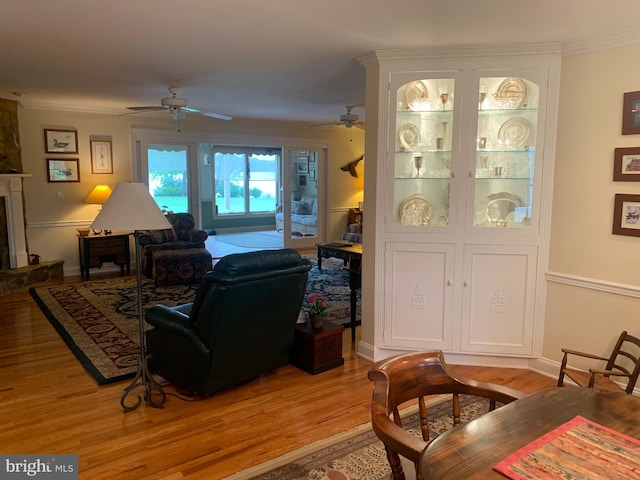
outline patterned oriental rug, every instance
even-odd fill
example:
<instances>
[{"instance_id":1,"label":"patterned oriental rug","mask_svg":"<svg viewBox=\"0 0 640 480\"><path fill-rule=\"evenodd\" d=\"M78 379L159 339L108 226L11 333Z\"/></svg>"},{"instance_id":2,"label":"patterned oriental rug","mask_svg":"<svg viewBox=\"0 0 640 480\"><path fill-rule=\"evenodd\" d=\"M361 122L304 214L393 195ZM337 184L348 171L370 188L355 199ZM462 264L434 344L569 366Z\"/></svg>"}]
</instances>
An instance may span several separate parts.
<instances>
[{"instance_id":1,"label":"patterned oriental rug","mask_svg":"<svg viewBox=\"0 0 640 480\"><path fill-rule=\"evenodd\" d=\"M137 369L138 351L138 310L136 280L133 276L69 284L31 288L30 293L40 308L81 363L100 385L120 381L134 376ZM348 274L336 266L323 263L322 273L314 266L309 274L306 297L312 293L324 293L330 298L329 319L341 323L348 323L350 319L350 309L348 281ZM143 279L143 303L145 308L160 304L171 306L191 302L195 296L197 285L156 287L151 279Z\"/></svg>"},{"instance_id":2,"label":"patterned oriental rug","mask_svg":"<svg viewBox=\"0 0 640 480\"><path fill-rule=\"evenodd\" d=\"M378 439L368 423L300 449L260 465L241 471L223 480L387 480L391 473L383 444ZM432 439L452 428L451 401L441 397L450 398L450 396L439 396L431 400L429 425ZM462 396L461 401L462 412L461 417L463 424L483 414L488 412L488 401ZM420 437L419 418L415 407L402 412L403 423L415 436ZM413 463L403 461L403 468L407 478L414 478Z\"/></svg>"}]
</instances>

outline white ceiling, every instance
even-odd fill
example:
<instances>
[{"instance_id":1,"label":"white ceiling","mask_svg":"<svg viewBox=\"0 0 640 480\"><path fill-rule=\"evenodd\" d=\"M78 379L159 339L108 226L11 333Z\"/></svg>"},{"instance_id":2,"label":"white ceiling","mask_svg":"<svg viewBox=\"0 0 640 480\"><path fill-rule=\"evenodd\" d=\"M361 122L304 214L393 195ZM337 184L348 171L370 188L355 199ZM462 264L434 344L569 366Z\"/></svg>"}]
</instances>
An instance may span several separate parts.
<instances>
[{"instance_id":1,"label":"white ceiling","mask_svg":"<svg viewBox=\"0 0 640 480\"><path fill-rule=\"evenodd\" d=\"M3 0L0 7L0 97L22 101L25 106L124 113L127 106L158 105L162 97L168 96L167 86L179 86L192 107L238 117L319 122L337 120L346 104L364 105L364 70L356 58L380 49L527 43L571 43L638 28L640 0L212 0ZM21 98L11 92L23 92Z\"/></svg>"}]
</instances>

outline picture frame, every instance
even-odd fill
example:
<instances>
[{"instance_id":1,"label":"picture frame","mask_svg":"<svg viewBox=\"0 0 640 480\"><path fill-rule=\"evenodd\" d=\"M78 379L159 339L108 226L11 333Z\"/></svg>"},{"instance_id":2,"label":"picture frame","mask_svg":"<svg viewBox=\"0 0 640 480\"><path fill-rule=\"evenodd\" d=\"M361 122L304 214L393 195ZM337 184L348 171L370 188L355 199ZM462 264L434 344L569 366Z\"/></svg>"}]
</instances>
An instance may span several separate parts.
<instances>
[{"instance_id":1,"label":"picture frame","mask_svg":"<svg viewBox=\"0 0 640 480\"><path fill-rule=\"evenodd\" d=\"M623 108L622 135L640 134L640 91L636 91L634 92L630 92L624 93Z\"/></svg>"},{"instance_id":2,"label":"picture frame","mask_svg":"<svg viewBox=\"0 0 640 480\"><path fill-rule=\"evenodd\" d=\"M76 130L44 129L45 153L53 153L78 154L78 139Z\"/></svg>"},{"instance_id":3,"label":"picture frame","mask_svg":"<svg viewBox=\"0 0 640 480\"><path fill-rule=\"evenodd\" d=\"M307 186L307 175L299 175L299 185L302 186Z\"/></svg>"},{"instance_id":4,"label":"picture frame","mask_svg":"<svg viewBox=\"0 0 640 480\"><path fill-rule=\"evenodd\" d=\"M49 183L62 182L69 183L80 182L79 161L77 158L71 159L50 158L46 159L47 171L47 180Z\"/></svg>"},{"instance_id":5,"label":"picture frame","mask_svg":"<svg viewBox=\"0 0 640 480\"><path fill-rule=\"evenodd\" d=\"M308 168L308 157L306 156L298 156L296 159L296 173L304 173L304 174L308 173L309 169Z\"/></svg>"},{"instance_id":6,"label":"picture frame","mask_svg":"<svg viewBox=\"0 0 640 480\"><path fill-rule=\"evenodd\" d=\"M90 141L91 153L91 168L93 174L113 174L112 151L112 141L92 140Z\"/></svg>"},{"instance_id":7,"label":"picture frame","mask_svg":"<svg viewBox=\"0 0 640 480\"><path fill-rule=\"evenodd\" d=\"M315 181L316 179L316 170L310 170L309 173L309 180L311 181Z\"/></svg>"},{"instance_id":8,"label":"picture frame","mask_svg":"<svg viewBox=\"0 0 640 480\"><path fill-rule=\"evenodd\" d=\"M640 195L634 194L616 194L614 202L613 226L612 231L613 234L640 237Z\"/></svg>"},{"instance_id":9,"label":"picture frame","mask_svg":"<svg viewBox=\"0 0 640 480\"><path fill-rule=\"evenodd\" d=\"M614 155L614 162L613 181L629 181L640 182L640 147L627 147L625 148L615 148Z\"/></svg>"}]
</instances>

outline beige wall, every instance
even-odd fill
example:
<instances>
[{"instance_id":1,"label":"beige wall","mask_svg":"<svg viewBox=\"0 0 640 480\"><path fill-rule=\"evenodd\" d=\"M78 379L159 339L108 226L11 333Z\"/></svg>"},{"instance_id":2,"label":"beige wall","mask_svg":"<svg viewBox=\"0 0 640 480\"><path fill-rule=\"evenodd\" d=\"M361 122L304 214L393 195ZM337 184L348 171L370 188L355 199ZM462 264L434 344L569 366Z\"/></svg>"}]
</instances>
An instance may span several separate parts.
<instances>
[{"instance_id":1,"label":"beige wall","mask_svg":"<svg viewBox=\"0 0 640 480\"><path fill-rule=\"evenodd\" d=\"M640 135L621 136L623 93L640 90L640 64L636 61L640 54L640 45L634 45L563 57L561 83L549 269L551 281L548 288L543 351L543 358L559 362L563 346L599 353L608 352L620 332L625 329L640 337L640 238L611 234L614 193L640 193L640 182L612 182L614 147L640 146Z\"/></svg>"},{"instance_id":2,"label":"beige wall","mask_svg":"<svg viewBox=\"0 0 640 480\"><path fill-rule=\"evenodd\" d=\"M97 206L83 204L84 199L96 184L105 183L113 187L116 183L133 180L131 157L131 128L177 130L179 124L167 115L142 116L138 115L120 116L116 115L18 108L24 172L34 175L24 181L26 203L27 233L30 253L41 255L41 261L64 259L66 275L79 273L76 227L87 226L99 211ZM364 132L356 127L351 131L341 127L307 129L302 126L288 123L251 121L238 119L227 122L191 115L181 123L182 131L225 133L232 135L290 138L306 138L327 140L329 144L328 195L329 234L344 227L339 223L345 220L346 210L362 199L363 179L352 177L338 168L364 153ZM45 155L43 128L77 129L79 155ZM47 183L45 163L47 157L80 158L80 183ZM97 175L91 173L90 141L91 137L112 138L114 173ZM64 198L57 197L59 191Z\"/></svg>"}]
</instances>

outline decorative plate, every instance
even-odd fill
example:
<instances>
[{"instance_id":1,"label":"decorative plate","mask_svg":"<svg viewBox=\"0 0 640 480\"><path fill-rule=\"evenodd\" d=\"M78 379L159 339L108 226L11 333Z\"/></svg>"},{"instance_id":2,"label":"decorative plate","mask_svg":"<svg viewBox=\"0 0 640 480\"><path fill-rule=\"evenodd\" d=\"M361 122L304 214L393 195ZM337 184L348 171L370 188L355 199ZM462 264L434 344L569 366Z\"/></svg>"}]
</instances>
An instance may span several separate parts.
<instances>
[{"instance_id":1,"label":"decorative plate","mask_svg":"<svg viewBox=\"0 0 640 480\"><path fill-rule=\"evenodd\" d=\"M416 148L420 144L421 140L421 135L419 130L417 126L410 123L406 123L401 126L399 130L399 139L401 144L404 149L411 150Z\"/></svg>"},{"instance_id":2,"label":"decorative plate","mask_svg":"<svg viewBox=\"0 0 640 480\"><path fill-rule=\"evenodd\" d=\"M425 198L418 194L414 194L404 199L400 206L400 221L401 225L416 226L424 226L429 225L431 213L431 205Z\"/></svg>"},{"instance_id":3,"label":"decorative plate","mask_svg":"<svg viewBox=\"0 0 640 480\"><path fill-rule=\"evenodd\" d=\"M521 117L514 117L505 121L500 128L498 133L498 137L502 144L508 146L520 146L524 144L529 137L530 129L528 121Z\"/></svg>"},{"instance_id":4,"label":"decorative plate","mask_svg":"<svg viewBox=\"0 0 640 480\"><path fill-rule=\"evenodd\" d=\"M505 106L511 108L517 108L521 106L526 96L526 85L522 79L513 77L509 78L506 78L499 86L494 94L494 98L497 100L506 100Z\"/></svg>"},{"instance_id":5,"label":"decorative plate","mask_svg":"<svg viewBox=\"0 0 640 480\"><path fill-rule=\"evenodd\" d=\"M429 96L427 87L425 83L421 81L414 81L407 84L405 88L405 100L408 108L413 111L422 111L426 109L429 104L428 99Z\"/></svg>"},{"instance_id":6,"label":"decorative plate","mask_svg":"<svg viewBox=\"0 0 640 480\"><path fill-rule=\"evenodd\" d=\"M520 207L524 206L522 200L517 196L504 191L496 194L489 195L486 199L486 205L487 218L491 225L505 226L510 223L513 223L514 214L516 207Z\"/></svg>"}]
</instances>

